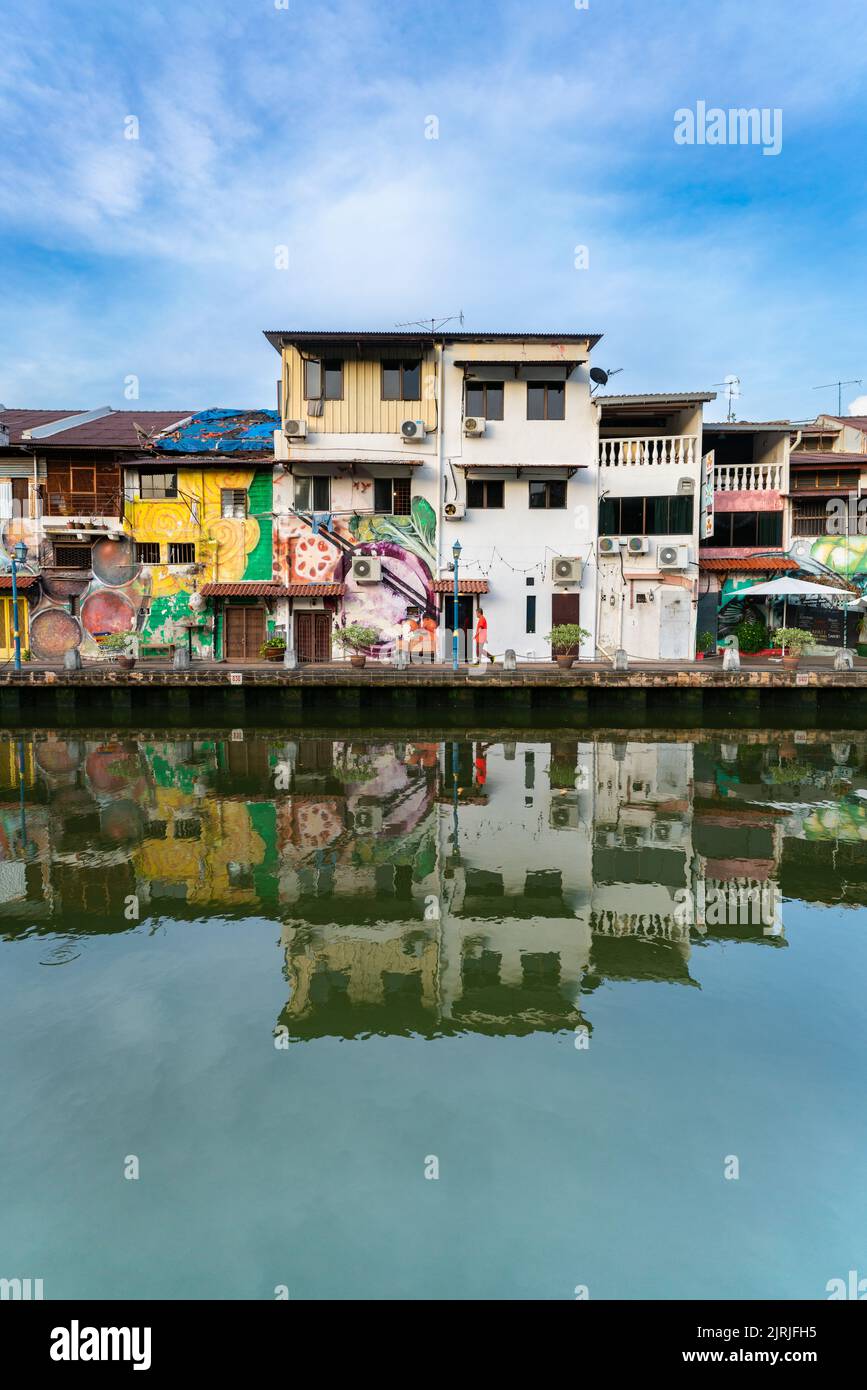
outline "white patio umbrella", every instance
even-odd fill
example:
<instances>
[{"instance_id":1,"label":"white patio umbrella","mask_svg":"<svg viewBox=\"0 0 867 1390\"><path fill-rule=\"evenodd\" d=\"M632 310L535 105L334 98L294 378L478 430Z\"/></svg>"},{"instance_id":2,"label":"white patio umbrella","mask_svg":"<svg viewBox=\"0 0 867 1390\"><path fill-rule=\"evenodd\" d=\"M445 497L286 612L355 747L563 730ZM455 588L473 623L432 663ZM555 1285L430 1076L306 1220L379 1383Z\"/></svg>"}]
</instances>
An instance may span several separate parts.
<instances>
[{"instance_id":1,"label":"white patio umbrella","mask_svg":"<svg viewBox=\"0 0 867 1390\"><path fill-rule=\"evenodd\" d=\"M844 597L855 603L859 601L858 597L849 590L786 577L754 585L738 591L735 597L739 600L751 597L783 597L784 601L783 627L786 627L787 601L789 596L797 596L818 598L831 596Z\"/></svg>"}]
</instances>

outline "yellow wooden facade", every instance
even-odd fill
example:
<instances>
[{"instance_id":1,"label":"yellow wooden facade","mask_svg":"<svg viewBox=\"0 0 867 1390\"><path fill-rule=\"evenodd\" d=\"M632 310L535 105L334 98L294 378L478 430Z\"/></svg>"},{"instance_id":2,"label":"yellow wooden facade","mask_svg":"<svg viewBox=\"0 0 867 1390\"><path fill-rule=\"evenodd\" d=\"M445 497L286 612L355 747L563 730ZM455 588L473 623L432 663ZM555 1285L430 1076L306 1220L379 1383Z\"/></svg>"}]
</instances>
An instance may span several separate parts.
<instances>
[{"instance_id":1,"label":"yellow wooden facade","mask_svg":"<svg viewBox=\"0 0 867 1390\"><path fill-rule=\"evenodd\" d=\"M435 352L430 350L422 356L420 379L420 401L382 400L382 362L418 357L410 350L385 349L380 357L357 358L354 354L342 356L340 347L336 345L327 354L343 360L343 395L341 400L323 400L321 416L310 415L304 393L304 358L295 346L284 346L282 350L282 385L283 419L306 419L308 433L357 433L396 434L405 419L423 420L427 429L432 430L437 426L437 361Z\"/></svg>"}]
</instances>

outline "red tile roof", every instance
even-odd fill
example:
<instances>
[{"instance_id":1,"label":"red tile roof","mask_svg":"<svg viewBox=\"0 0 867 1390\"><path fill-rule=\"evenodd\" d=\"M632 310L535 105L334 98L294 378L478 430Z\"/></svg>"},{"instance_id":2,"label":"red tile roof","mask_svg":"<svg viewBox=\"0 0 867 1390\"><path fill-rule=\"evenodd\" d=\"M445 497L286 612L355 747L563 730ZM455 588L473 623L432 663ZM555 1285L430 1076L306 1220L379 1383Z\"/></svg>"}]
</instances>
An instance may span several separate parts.
<instances>
[{"instance_id":1,"label":"red tile roof","mask_svg":"<svg viewBox=\"0 0 867 1390\"><path fill-rule=\"evenodd\" d=\"M17 578L17 585L18 589L28 589L36 583L36 576L30 575L19 575ZM4 574L0 576L0 590L5 591L11 591L12 587L11 574Z\"/></svg>"},{"instance_id":2,"label":"red tile roof","mask_svg":"<svg viewBox=\"0 0 867 1390\"><path fill-rule=\"evenodd\" d=\"M200 591L204 597L268 597L272 598L295 597L322 597L341 596L345 591L345 585L341 583L293 583L286 585L277 584L272 582L240 581L207 583L202 586Z\"/></svg>"},{"instance_id":3,"label":"red tile roof","mask_svg":"<svg viewBox=\"0 0 867 1390\"><path fill-rule=\"evenodd\" d=\"M700 553L699 568L719 573L790 571L795 571L800 568L799 564L785 556L753 556L736 559L724 558L716 559L702 557Z\"/></svg>"},{"instance_id":4,"label":"red tile roof","mask_svg":"<svg viewBox=\"0 0 867 1390\"><path fill-rule=\"evenodd\" d=\"M21 439L22 431L58 421L85 412L72 410L46 410L0 409L0 421L8 428L11 444L23 444L27 447L50 451L59 448L66 450L72 448L141 449L141 442L135 428L136 424L149 436L166 429L195 413L189 410L177 409L169 411L140 410L114 411L104 417L63 430L42 439L30 441Z\"/></svg>"},{"instance_id":5,"label":"red tile roof","mask_svg":"<svg viewBox=\"0 0 867 1390\"><path fill-rule=\"evenodd\" d=\"M488 579L459 579L459 595L481 594L489 592ZM454 594L454 579L436 579L433 584L433 588L436 593L447 594Z\"/></svg>"}]
</instances>

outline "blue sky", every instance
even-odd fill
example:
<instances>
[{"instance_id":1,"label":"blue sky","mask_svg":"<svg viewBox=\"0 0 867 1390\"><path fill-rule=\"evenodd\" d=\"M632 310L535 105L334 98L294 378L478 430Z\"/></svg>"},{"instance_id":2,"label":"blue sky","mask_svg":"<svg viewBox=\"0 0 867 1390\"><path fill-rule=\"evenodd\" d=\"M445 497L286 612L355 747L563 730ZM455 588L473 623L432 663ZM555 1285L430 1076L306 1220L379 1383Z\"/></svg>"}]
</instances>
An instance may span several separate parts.
<instances>
[{"instance_id":1,"label":"blue sky","mask_svg":"<svg viewBox=\"0 0 867 1390\"><path fill-rule=\"evenodd\" d=\"M802 418L836 406L836 393L810 390L835 378L864 377L864 387L845 388L843 408L867 393L867 185L867 5L858 0L595 0L468 0L207 0L123 0L6 0L0 95L1 402L8 406L129 406L123 382L138 377L141 408L273 405L277 358L262 336L263 328L377 327L463 310L467 329L602 332L596 363L625 369L613 384L627 391L705 388L734 373L741 379L741 418ZM703 100L710 106L782 109L783 151L769 158L757 146L676 145L674 112ZM575 269L575 246L589 248L589 269ZM288 270L275 266L275 247L288 247ZM139 122L139 139L123 138L129 115ZM439 121L438 140L424 138L429 116Z\"/></svg>"}]
</instances>

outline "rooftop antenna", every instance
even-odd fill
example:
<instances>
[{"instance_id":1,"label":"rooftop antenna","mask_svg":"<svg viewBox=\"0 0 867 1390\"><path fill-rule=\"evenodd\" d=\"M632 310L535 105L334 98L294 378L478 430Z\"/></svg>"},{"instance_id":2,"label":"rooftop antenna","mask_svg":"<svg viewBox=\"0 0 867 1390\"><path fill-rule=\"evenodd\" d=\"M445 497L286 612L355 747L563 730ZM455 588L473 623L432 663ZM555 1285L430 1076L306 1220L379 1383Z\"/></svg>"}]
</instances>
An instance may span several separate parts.
<instances>
[{"instance_id":1,"label":"rooftop antenna","mask_svg":"<svg viewBox=\"0 0 867 1390\"><path fill-rule=\"evenodd\" d=\"M599 387L606 385L612 376L618 374L624 370L623 368L606 370L596 367L592 367L589 372L590 379L594 384L591 390L591 397Z\"/></svg>"},{"instance_id":2,"label":"rooftop antenna","mask_svg":"<svg viewBox=\"0 0 867 1390\"><path fill-rule=\"evenodd\" d=\"M724 387L728 403L727 415L726 420L730 423L735 421L735 416L733 404L735 400L740 398L740 378L733 374L728 374L722 383L714 383L714 386L720 387Z\"/></svg>"},{"instance_id":3,"label":"rooftop antenna","mask_svg":"<svg viewBox=\"0 0 867 1390\"><path fill-rule=\"evenodd\" d=\"M813 387L814 390L821 390L837 388L838 398L838 418L842 418L842 386L845 385L855 384L862 385L862 379L851 379L847 381L837 381L820 386Z\"/></svg>"},{"instance_id":4,"label":"rooftop antenna","mask_svg":"<svg viewBox=\"0 0 867 1390\"><path fill-rule=\"evenodd\" d=\"M464 324L464 314L462 310L457 313L441 318L423 319L394 324L396 329L413 327L420 328L433 335L446 325L457 319L462 329Z\"/></svg>"}]
</instances>

